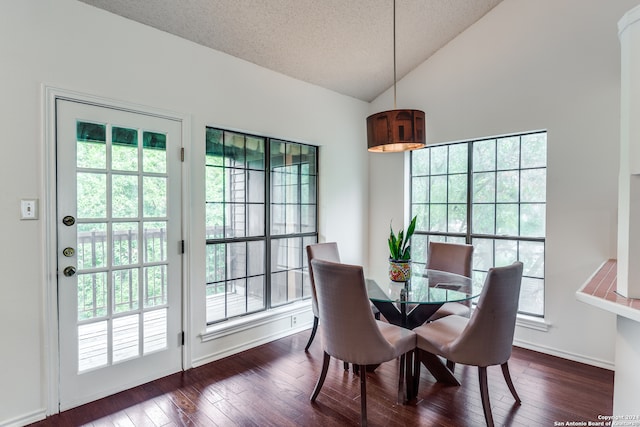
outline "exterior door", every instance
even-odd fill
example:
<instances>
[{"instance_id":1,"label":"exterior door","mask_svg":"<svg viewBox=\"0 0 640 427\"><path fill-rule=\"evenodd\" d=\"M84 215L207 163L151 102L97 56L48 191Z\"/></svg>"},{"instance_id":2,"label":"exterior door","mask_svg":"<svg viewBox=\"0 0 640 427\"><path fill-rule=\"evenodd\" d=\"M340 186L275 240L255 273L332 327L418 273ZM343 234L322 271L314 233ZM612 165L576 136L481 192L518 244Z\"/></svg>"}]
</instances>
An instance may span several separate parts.
<instances>
[{"instance_id":1,"label":"exterior door","mask_svg":"<svg viewBox=\"0 0 640 427\"><path fill-rule=\"evenodd\" d=\"M181 370L182 366L181 285L181 122L170 119L71 101L56 100L57 179L57 220L60 374L60 409L64 410Z\"/></svg>"}]
</instances>

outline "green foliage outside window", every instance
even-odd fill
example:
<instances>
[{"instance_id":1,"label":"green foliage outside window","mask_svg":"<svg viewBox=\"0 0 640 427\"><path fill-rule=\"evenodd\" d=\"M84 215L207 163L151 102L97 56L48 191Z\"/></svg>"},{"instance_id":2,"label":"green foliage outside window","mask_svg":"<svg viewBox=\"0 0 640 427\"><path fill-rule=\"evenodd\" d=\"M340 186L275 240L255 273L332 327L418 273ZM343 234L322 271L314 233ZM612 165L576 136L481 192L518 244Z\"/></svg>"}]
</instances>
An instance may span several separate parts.
<instances>
[{"instance_id":1,"label":"green foliage outside window","mask_svg":"<svg viewBox=\"0 0 640 427\"><path fill-rule=\"evenodd\" d=\"M167 162L166 135L162 134L87 122L78 121L76 126L77 204L77 239L76 252L78 272L77 278L78 320L83 320L106 316L109 305L107 300L111 295L112 311L118 313L140 309L139 297L141 288L144 307L167 304L166 264L146 266L142 263L161 263L166 261L166 221L146 221L145 218L162 218L166 216L166 166ZM139 191L142 184L143 206L140 212ZM106 271L86 272L86 270L105 270L112 267L110 280ZM106 287L111 282L111 293Z\"/></svg>"},{"instance_id":2,"label":"green foliage outside window","mask_svg":"<svg viewBox=\"0 0 640 427\"><path fill-rule=\"evenodd\" d=\"M421 269L426 261L426 249L429 241L467 242L474 245L474 282L481 283L489 267L508 264L516 260L522 260L525 268L520 305L521 312L539 316L544 315L544 250L546 226L546 131L433 146L411 152L411 211L418 219L412 244L414 265Z\"/></svg>"}]
</instances>

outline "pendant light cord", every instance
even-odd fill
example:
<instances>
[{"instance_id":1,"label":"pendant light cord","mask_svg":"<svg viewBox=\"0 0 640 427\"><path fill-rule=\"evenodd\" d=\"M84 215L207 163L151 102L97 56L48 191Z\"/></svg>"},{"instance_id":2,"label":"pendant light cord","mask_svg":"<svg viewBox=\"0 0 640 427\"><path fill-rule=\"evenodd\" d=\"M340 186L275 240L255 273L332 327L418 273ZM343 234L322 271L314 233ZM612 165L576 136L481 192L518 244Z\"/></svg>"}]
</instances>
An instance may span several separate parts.
<instances>
[{"instance_id":1,"label":"pendant light cord","mask_svg":"<svg viewBox=\"0 0 640 427\"><path fill-rule=\"evenodd\" d=\"M396 82L397 78L396 71L396 0L394 0L393 3L393 53L394 75L393 77L394 81L394 109L397 109L396 100Z\"/></svg>"}]
</instances>

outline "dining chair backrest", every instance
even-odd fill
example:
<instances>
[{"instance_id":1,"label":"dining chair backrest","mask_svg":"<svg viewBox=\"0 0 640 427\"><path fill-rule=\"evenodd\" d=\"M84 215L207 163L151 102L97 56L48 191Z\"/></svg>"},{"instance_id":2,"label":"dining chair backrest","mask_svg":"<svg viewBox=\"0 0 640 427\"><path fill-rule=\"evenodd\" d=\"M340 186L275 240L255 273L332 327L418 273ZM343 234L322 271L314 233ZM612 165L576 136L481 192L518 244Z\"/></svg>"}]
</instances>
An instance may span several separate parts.
<instances>
[{"instance_id":1,"label":"dining chair backrest","mask_svg":"<svg viewBox=\"0 0 640 427\"><path fill-rule=\"evenodd\" d=\"M508 361L511 355L523 270L523 264L518 261L508 266L489 269L486 279L475 309L462 333L450 343L449 348L456 353L454 359L457 363L479 366L488 366L502 364Z\"/></svg>"},{"instance_id":2,"label":"dining chair backrest","mask_svg":"<svg viewBox=\"0 0 640 427\"><path fill-rule=\"evenodd\" d=\"M471 277L472 271L472 264L473 246L468 244L462 244L443 242L429 242L427 258L427 269L439 270L453 273L468 277Z\"/></svg>"},{"instance_id":3,"label":"dining chair backrest","mask_svg":"<svg viewBox=\"0 0 640 427\"><path fill-rule=\"evenodd\" d=\"M476 308L468 319L462 316L452 315L424 324L414 329L417 337L416 344L421 357L437 361L439 356L447 359L447 365L459 363L478 367L481 400L487 426L494 426L488 390L487 367L495 365L501 365L503 375L509 389L517 404L522 403L516 391L508 369L508 361L511 355L523 270L523 263L517 261L508 266L489 268ZM417 392L420 375L420 363L414 363L414 388Z\"/></svg>"},{"instance_id":4,"label":"dining chair backrest","mask_svg":"<svg viewBox=\"0 0 640 427\"><path fill-rule=\"evenodd\" d=\"M340 258L337 243L335 242L327 242L325 243L319 243L308 245L306 249L309 271L309 276L311 285L312 309L315 317L319 317L317 297L315 286L314 273L310 262L314 259L319 259L334 262L340 262Z\"/></svg>"},{"instance_id":5,"label":"dining chair backrest","mask_svg":"<svg viewBox=\"0 0 640 427\"><path fill-rule=\"evenodd\" d=\"M337 263L318 259L313 259L311 263L314 274L320 317L320 329L324 351L331 356L347 362L359 365L368 365L382 363L397 357L396 351L382 335L372 312L366 289L365 280L362 267L358 266Z\"/></svg>"}]
</instances>

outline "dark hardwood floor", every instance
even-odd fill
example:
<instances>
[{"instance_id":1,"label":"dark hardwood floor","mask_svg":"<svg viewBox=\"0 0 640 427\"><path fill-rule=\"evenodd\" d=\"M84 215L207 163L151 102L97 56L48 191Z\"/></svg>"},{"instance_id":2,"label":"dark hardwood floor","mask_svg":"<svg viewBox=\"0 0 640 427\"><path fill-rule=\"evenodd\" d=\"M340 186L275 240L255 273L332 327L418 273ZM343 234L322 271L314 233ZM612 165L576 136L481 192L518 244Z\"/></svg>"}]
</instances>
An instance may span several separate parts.
<instances>
[{"instance_id":1,"label":"dark hardwood floor","mask_svg":"<svg viewBox=\"0 0 640 427\"><path fill-rule=\"evenodd\" d=\"M325 384L315 404L308 402L322 365L320 338L316 338L308 354L303 351L309 332L303 332L182 373L175 374L53 416L32 426L279 426L343 426L359 424L360 402L359 378L350 371L344 371L341 361L332 360ZM489 387L492 407L496 425L523 426L554 426L554 422L581 421L598 421L598 415L612 414L613 372L515 347L509 364L513 381L522 401L521 405L516 405L502 377L500 367L489 367ZM479 391L477 368L458 365L455 374L463 386L444 386L435 382L426 369L422 370L418 400L406 405L396 404L397 365L395 361L383 364L367 376L368 421L371 426L484 426L484 420Z\"/></svg>"}]
</instances>

